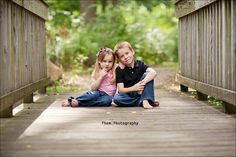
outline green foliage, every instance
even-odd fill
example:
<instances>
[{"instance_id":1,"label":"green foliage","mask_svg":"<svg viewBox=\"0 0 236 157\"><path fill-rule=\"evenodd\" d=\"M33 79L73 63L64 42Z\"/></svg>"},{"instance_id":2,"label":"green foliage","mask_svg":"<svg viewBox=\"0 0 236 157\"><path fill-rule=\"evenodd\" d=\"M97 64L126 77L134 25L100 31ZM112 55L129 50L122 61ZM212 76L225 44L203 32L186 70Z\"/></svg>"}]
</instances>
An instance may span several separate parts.
<instances>
[{"instance_id":1,"label":"green foliage","mask_svg":"<svg viewBox=\"0 0 236 157\"><path fill-rule=\"evenodd\" d=\"M163 4L168 7L172 7L173 5L173 0L148 0L148 2L147 4L147 0L135 0L138 5L144 5L148 10L152 10L153 6L157 6L158 5ZM125 0L123 1L125 4Z\"/></svg>"},{"instance_id":2,"label":"green foliage","mask_svg":"<svg viewBox=\"0 0 236 157\"><path fill-rule=\"evenodd\" d=\"M55 86L51 86L47 87L47 94L51 94L64 93L76 92L80 92L80 90L74 86L68 86L66 87L58 85L53 85Z\"/></svg>"},{"instance_id":3,"label":"green foliage","mask_svg":"<svg viewBox=\"0 0 236 157\"><path fill-rule=\"evenodd\" d=\"M151 12L143 6L137 5L134 1L128 6L124 6L123 16L128 24L128 36L137 53L138 58L142 59L149 64L154 64L161 63L164 61L177 61L177 21L174 17L174 8L168 8L163 4L158 5L152 8Z\"/></svg>"},{"instance_id":4,"label":"green foliage","mask_svg":"<svg viewBox=\"0 0 236 157\"><path fill-rule=\"evenodd\" d=\"M222 106L223 105L223 101L211 96L208 96L208 102L214 105L218 106Z\"/></svg>"},{"instance_id":5,"label":"green foliage","mask_svg":"<svg viewBox=\"0 0 236 157\"><path fill-rule=\"evenodd\" d=\"M172 67L176 69L178 69L178 62L163 62L161 66L162 67Z\"/></svg>"},{"instance_id":6,"label":"green foliage","mask_svg":"<svg viewBox=\"0 0 236 157\"><path fill-rule=\"evenodd\" d=\"M46 1L48 5L50 10L49 11L49 18L50 22L53 26L57 28L58 27L62 26L62 25L67 27L71 27L72 25L72 18L70 18L70 16L73 16L73 18L78 18L79 16L79 12L80 8L79 1L77 0L46 0Z\"/></svg>"},{"instance_id":7,"label":"green foliage","mask_svg":"<svg viewBox=\"0 0 236 157\"><path fill-rule=\"evenodd\" d=\"M47 51L51 60L55 63L62 66L66 69L76 68L77 70L94 66L96 54L100 47L108 47L113 48L117 42L124 41L129 41L135 50L137 59L141 59L148 64L159 64L165 61L177 61L177 20L174 16L174 9L170 2L171 1L147 1L150 3L144 3L144 1L138 0L136 1L126 1L116 6L108 5L104 11L98 10L96 19L91 23L86 24L79 15L78 8L66 4L67 2L62 1L66 6L61 6L60 2L59 4L51 3L52 12L50 11L51 17L47 24L48 35L47 36ZM68 12L63 12L62 10L66 10ZM72 5L75 1L71 1ZM64 16L66 13L69 16ZM62 15L58 13L65 13Z\"/></svg>"},{"instance_id":8,"label":"green foliage","mask_svg":"<svg viewBox=\"0 0 236 157\"><path fill-rule=\"evenodd\" d=\"M208 96L207 99L208 102L212 105L216 107L222 107L223 105L223 101L212 96ZM197 98L197 92L196 91L192 91L189 93L193 96L191 97Z\"/></svg>"}]
</instances>

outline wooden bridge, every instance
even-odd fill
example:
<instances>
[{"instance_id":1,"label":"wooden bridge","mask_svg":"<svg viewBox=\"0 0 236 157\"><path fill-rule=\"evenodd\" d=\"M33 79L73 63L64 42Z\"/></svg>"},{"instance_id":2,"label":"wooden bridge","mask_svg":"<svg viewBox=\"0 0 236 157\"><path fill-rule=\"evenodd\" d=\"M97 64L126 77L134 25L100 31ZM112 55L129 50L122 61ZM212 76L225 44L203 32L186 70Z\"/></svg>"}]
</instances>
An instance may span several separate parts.
<instances>
[{"instance_id":1,"label":"wooden bridge","mask_svg":"<svg viewBox=\"0 0 236 157\"><path fill-rule=\"evenodd\" d=\"M176 15L179 19L179 58L180 72L177 76L180 83L182 91L186 91L188 86L189 87L196 89L198 94L199 99L203 100L207 98L207 95L213 96L225 101L225 107L227 112L236 112L236 2L232 0L216 0L192 1L176 0L175 4L176 8Z\"/></svg>"},{"instance_id":2,"label":"wooden bridge","mask_svg":"<svg viewBox=\"0 0 236 157\"><path fill-rule=\"evenodd\" d=\"M20 157L27 157L70 156L205 156L222 156L233 157L236 155L235 150L236 141L235 132L235 118L219 111L210 106L187 95L179 92L174 92L162 90L157 90L156 95L161 103L160 107L148 110L141 108L119 108L115 107L89 108L64 108L60 106L60 101L68 95L50 96L43 96L33 103L24 104L24 109L19 112L12 118L1 119L1 138L0 153L1 157L9 156Z\"/></svg>"},{"instance_id":3,"label":"wooden bridge","mask_svg":"<svg viewBox=\"0 0 236 157\"><path fill-rule=\"evenodd\" d=\"M57 95L53 96L37 95L33 98L33 92L39 89L44 92L47 83L44 21L46 20L47 6L42 0L33 1L21 0L2 0L0 4L0 67L0 88L0 116L0 157L12 156L16 157L41 156L142 156L236 156L236 125L234 116L222 112L210 106L204 101L200 101L190 96L186 89L188 87L198 90L198 99L204 99L208 95L217 97L225 101L226 111L233 112L235 108L235 64L236 11L236 3L232 0L219 0L193 1L175 0L176 14L179 19L179 43L180 71L178 78L182 92L170 90L156 90L156 97L161 101L161 106L150 110L145 110L141 108L118 108L114 107L98 108L63 108L59 105L61 100L69 95ZM16 107L12 118L14 104L24 99L23 109L15 113L20 106Z\"/></svg>"},{"instance_id":4,"label":"wooden bridge","mask_svg":"<svg viewBox=\"0 0 236 157\"><path fill-rule=\"evenodd\" d=\"M39 89L43 89L47 82L46 50L45 31L45 20L47 16L47 5L42 1L32 1L24 0L26 1L12 0L1 0L0 3L0 27L0 59L1 59L0 63L1 69L0 74L0 117L8 117L12 116L13 104L22 99L24 99L24 102L32 102L33 98L33 92Z\"/></svg>"}]
</instances>

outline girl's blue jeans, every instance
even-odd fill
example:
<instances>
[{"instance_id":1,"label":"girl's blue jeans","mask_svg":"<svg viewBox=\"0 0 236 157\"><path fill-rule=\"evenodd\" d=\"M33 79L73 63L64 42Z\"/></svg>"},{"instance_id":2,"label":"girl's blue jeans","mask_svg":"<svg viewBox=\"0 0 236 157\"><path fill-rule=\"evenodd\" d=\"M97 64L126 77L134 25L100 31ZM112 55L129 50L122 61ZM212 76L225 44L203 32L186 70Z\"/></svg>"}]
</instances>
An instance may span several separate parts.
<instances>
[{"instance_id":1,"label":"girl's blue jeans","mask_svg":"<svg viewBox=\"0 0 236 157\"><path fill-rule=\"evenodd\" d=\"M123 93L119 93L114 96L113 100L116 105L120 107L132 107L141 106L143 101L146 100L148 100L151 105L154 104L155 99L154 92L154 80L152 80L145 85L144 90L143 90L141 95L140 96L137 92ZM140 81L144 79L147 74L147 71L146 74L145 72L140 80Z\"/></svg>"},{"instance_id":2,"label":"girl's blue jeans","mask_svg":"<svg viewBox=\"0 0 236 157\"><path fill-rule=\"evenodd\" d=\"M88 91L78 96L76 99L78 101L79 105L79 107L95 107L110 106L112 101L112 96L110 96L104 92L103 91L95 90L91 90L89 91Z\"/></svg>"}]
</instances>

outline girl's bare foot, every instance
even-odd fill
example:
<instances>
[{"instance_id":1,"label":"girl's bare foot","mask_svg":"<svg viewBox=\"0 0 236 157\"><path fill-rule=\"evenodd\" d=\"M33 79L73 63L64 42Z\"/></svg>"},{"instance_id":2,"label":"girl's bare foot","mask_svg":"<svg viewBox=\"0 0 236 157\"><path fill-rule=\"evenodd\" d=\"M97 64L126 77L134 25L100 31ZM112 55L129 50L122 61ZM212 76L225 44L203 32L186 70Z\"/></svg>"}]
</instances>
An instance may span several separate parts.
<instances>
[{"instance_id":1,"label":"girl's bare foot","mask_svg":"<svg viewBox=\"0 0 236 157\"><path fill-rule=\"evenodd\" d=\"M146 109L150 109L154 107L152 106L151 106L147 100L144 100L143 103L143 108Z\"/></svg>"},{"instance_id":2,"label":"girl's bare foot","mask_svg":"<svg viewBox=\"0 0 236 157\"><path fill-rule=\"evenodd\" d=\"M69 107L70 105L67 99L66 99L62 101L61 104L62 107Z\"/></svg>"},{"instance_id":3,"label":"girl's bare foot","mask_svg":"<svg viewBox=\"0 0 236 157\"><path fill-rule=\"evenodd\" d=\"M76 99L72 99L71 106L72 107L78 107L79 105L78 101Z\"/></svg>"},{"instance_id":4,"label":"girl's bare foot","mask_svg":"<svg viewBox=\"0 0 236 157\"><path fill-rule=\"evenodd\" d=\"M78 107L79 105L78 101L76 99L72 99L71 101L71 105L70 102L66 99L62 101L61 104L62 107Z\"/></svg>"}]
</instances>

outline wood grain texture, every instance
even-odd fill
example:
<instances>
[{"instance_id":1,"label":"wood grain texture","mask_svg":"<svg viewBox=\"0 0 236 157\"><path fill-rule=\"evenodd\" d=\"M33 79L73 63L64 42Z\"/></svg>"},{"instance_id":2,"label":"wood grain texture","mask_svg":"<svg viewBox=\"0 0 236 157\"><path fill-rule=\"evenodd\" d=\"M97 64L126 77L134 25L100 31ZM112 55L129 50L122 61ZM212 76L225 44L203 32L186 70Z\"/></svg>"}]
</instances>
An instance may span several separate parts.
<instances>
[{"instance_id":1,"label":"wood grain texture","mask_svg":"<svg viewBox=\"0 0 236 157\"><path fill-rule=\"evenodd\" d=\"M180 70L180 75L198 82L201 82L207 85L209 85L209 89L203 89L206 95L211 95L211 86L215 86L220 89L229 90L235 93L236 91L236 49L235 51L236 43L236 31L235 16L236 18L235 8L236 2L232 0L224 0L212 1L192 1L188 3L190 1L179 1L177 4L189 5L193 3L204 3L206 2L207 6L194 11L190 14L187 14L179 18L179 49L178 47ZM180 84L187 85L183 82L180 82ZM218 98L224 97L220 94ZM230 100L231 103L235 101L234 100ZM193 84L189 82L188 84Z\"/></svg>"},{"instance_id":2,"label":"wood grain texture","mask_svg":"<svg viewBox=\"0 0 236 157\"><path fill-rule=\"evenodd\" d=\"M1 61L1 90L0 95L3 95L9 92L26 85L27 84L34 82L47 77L46 70L46 51L45 34L44 25L45 21L18 6L14 3L10 3L10 1L3 0L1 3L1 21L5 21L1 23Z\"/></svg>"},{"instance_id":3,"label":"wood grain texture","mask_svg":"<svg viewBox=\"0 0 236 157\"><path fill-rule=\"evenodd\" d=\"M198 81L194 80L195 79L190 79L179 74L177 74L177 78L178 82L179 82L184 85L188 87L192 88L203 93L207 95L216 97L229 103L233 105L236 105L236 93L235 91L229 90L222 88Z\"/></svg>"},{"instance_id":4,"label":"wood grain texture","mask_svg":"<svg viewBox=\"0 0 236 157\"><path fill-rule=\"evenodd\" d=\"M160 107L149 110L137 107L131 108L102 107L100 108L66 108L60 107L60 100L69 95L49 96L40 98L33 104L25 104L24 109L15 115L15 117L10 119L1 119L1 141L0 150L1 156L13 156L17 157L38 156L235 156L235 118L222 113L215 109L195 99L178 92L157 91L156 95L161 103ZM139 125L115 125L113 121L122 122L137 122ZM112 123L111 125L106 125L102 124L103 121ZM73 93L72 96L77 96Z\"/></svg>"},{"instance_id":5,"label":"wood grain texture","mask_svg":"<svg viewBox=\"0 0 236 157\"><path fill-rule=\"evenodd\" d=\"M35 0L33 1L27 1L28 5L25 5L26 1L22 0L1 0L0 4L0 19L1 23L0 32L0 80L0 111L14 104L16 99L23 98L19 96L24 96L30 94L24 92L35 92L31 90L26 91L24 90L20 91L18 90L30 84L32 85L38 81L43 79L47 80L47 76L46 69L47 71L46 56L45 29L45 20L39 16L38 16L27 10L23 7L18 4L22 3L24 6L33 7L33 5L37 5ZM3 95L8 95L14 93L18 95L10 95L14 97L12 98L5 99ZM44 1L37 0L39 4ZM41 84L41 88L47 84ZM31 88L37 90L34 85ZM35 7L39 7L40 10L40 5Z\"/></svg>"},{"instance_id":6,"label":"wood grain texture","mask_svg":"<svg viewBox=\"0 0 236 157\"><path fill-rule=\"evenodd\" d=\"M24 8L34 14L40 17L45 20L48 18L48 7L47 3L46 3L42 0L11 0L11 2L16 4Z\"/></svg>"},{"instance_id":7,"label":"wood grain texture","mask_svg":"<svg viewBox=\"0 0 236 157\"><path fill-rule=\"evenodd\" d=\"M177 0L174 2L175 6L175 14L177 18L180 18L198 10L209 5L210 5L215 2L219 0Z\"/></svg>"}]
</instances>

